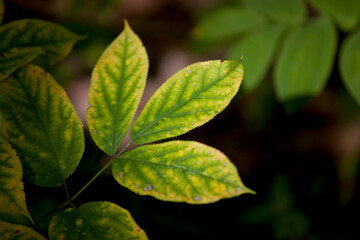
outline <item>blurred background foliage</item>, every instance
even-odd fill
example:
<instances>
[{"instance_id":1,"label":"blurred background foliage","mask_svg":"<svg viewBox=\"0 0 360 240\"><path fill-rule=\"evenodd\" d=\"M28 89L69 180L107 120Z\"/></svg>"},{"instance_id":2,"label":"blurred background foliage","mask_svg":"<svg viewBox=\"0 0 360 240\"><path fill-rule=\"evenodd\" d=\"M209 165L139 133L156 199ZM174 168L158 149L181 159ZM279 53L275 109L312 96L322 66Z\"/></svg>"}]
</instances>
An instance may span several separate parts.
<instances>
[{"instance_id":1,"label":"blurred background foliage","mask_svg":"<svg viewBox=\"0 0 360 240\"><path fill-rule=\"evenodd\" d=\"M78 205L90 201L112 201L129 210L138 224L145 230L150 239L248 239L359 239L358 222L360 198L359 184L360 130L360 1L352 0L127 0L5 0L4 23L23 18L39 18L53 21L87 38L76 44L73 52L62 62L53 66L38 58L37 63L51 73L59 83L64 86L84 123L91 72L98 58L107 45L121 32L125 17L142 40L148 52L150 63L149 78L141 107L155 90L169 77L180 69L196 61L215 59L243 59L245 75L240 92L229 107L212 121L205 125L184 135L180 139L192 139L219 148L234 162L245 184L258 194L223 200L213 204L196 206L179 203L164 202L148 197L141 197L118 185L112 178L110 172L102 175L75 201ZM25 182L25 188L29 210L36 223L36 229L45 235L49 219L40 217L66 199L62 189L41 188ZM108 160L86 134L86 152L77 170L69 179L70 192L74 193L86 183ZM15 217L10 221L30 224Z\"/></svg>"}]
</instances>

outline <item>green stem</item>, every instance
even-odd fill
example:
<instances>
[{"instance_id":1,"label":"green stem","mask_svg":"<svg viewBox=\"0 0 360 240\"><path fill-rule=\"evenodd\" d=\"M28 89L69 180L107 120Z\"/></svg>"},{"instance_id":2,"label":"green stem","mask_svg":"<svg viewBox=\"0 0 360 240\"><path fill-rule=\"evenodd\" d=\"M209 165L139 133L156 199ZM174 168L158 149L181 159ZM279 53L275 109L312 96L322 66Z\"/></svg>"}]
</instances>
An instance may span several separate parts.
<instances>
[{"instance_id":1,"label":"green stem","mask_svg":"<svg viewBox=\"0 0 360 240\"><path fill-rule=\"evenodd\" d=\"M67 197L67 201L61 204L55 209L49 212L42 217L43 219L55 212L60 210L67 206L68 205L75 206L72 202L92 183L99 175L111 165L113 160L121 155L129 146L132 142L131 140L119 153L112 157L110 161L89 181L72 197L70 198L67 186L65 180L64 181L64 185Z\"/></svg>"}]
</instances>

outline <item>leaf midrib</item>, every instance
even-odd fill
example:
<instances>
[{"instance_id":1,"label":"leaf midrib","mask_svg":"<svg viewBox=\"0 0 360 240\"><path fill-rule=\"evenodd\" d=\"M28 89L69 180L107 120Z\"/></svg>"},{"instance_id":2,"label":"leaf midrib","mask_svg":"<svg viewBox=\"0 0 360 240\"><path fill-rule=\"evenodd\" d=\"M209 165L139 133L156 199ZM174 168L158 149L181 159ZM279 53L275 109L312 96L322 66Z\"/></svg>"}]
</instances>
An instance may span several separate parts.
<instances>
[{"instance_id":1,"label":"leaf midrib","mask_svg":"<svg viewBox=\"0 0 360 240\"><path fill-rule=\"evenodd\" d=\"M223 79L231 74L241 63L239 60L238 64L225 75L222 77L216 80L209 85L202 89L191 97L192 98L187 99L183 102L177 105L151 124L141 132L140 132L132 139L134 143L135 141L135 140L143 136L142 134L143 134L155 125L161 120L165 117L167 116L177 109L185 104L199 95Z\"/></svg>"},{"instance_id":2,"label":"leaf midrib","mask_svg":"<svg viewBox=\"0 0 360 240\"><path fill-rule=\"evenodd\" d=\"M52 140L44 123L41 118L37 108L33 101L33 100L29 94L26 90L26 88L22 82L17 74L14 74L14 76L20 84L20 85L27 96L31 105L34 107L35 111L34 110L35 115L38 119L43 129L45 130L46 136L49 140L51 148L52 151L56 159L56 162L62 178L65 183L65 180L64 175L59 163L59 159L57 154L55 148L54 144ZM49 85L49 82L48 83Z\"/></svg>"}]
</instances>

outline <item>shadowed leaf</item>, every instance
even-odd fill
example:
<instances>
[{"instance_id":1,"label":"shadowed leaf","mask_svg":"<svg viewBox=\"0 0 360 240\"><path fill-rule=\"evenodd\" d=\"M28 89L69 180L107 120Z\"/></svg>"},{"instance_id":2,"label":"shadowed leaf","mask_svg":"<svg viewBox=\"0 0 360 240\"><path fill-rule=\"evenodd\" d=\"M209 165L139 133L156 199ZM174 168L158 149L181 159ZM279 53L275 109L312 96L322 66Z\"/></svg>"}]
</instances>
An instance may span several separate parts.
<instances>
[{"instance_id":1,"label":"shadowed leaf","mask_svg":"<svg viewBox=\"0 0 360 240\"><path fill-rule=\"evenodd\" d=\"M254 11L247 9L243 9L234 5L233 7L224 7L213 11L209 13L202 18L197 25L194 30L194 37L205 41L214 42L220 41L232 38L246 31L261 25L266 21L261 15Z\"/></svg>"},{"instance_id":2,"label":"shadowed leaf","mask_svg":"<svg viewBox=\"0 0 360 240\"><path fill-rule=\"evenodd\" d=\"M2 239L21 240L46 240L43 236L36 232L31 228L25 226L7 223L7 222L0 221L0 235Z\"/></svg>"},{"instance_id":3,"label":"shadowed leaf","mask_svg":"<svg viewBox=\"0 0 360 240\"><path fill-rule=\"evenodd\" d=\"M77 209L71 208L61 212L54 216L54 217L51 221L49 228L49 234L50 240L66 240L70 239L75 240L80 240L84 239L91 240L99 239L97 240L130 239L147 239L145 232L139 227L133 219L128 211L110 202L91 202L83 205Z\"/></svg>"},{"instance_id":4,"label":"shadowed leaf","mask_svg":"<svg viewBox=\"0 0 360 240\"><path fill-rule=\"evenodd\" d=\"M360 0L340 0L342 1L336 0L310 0L311 4L312 4L318 9L323 12L331 15L335 20L339 26L343 31L349 31L354 29L358 25L360 17Z\"/></svg>"},{"instance_id":5,"label":"shadowed leaf","mask_svg":"<svg viewBox=\"0 0 360 240\"><path fill-rule=\"evenodd\" d=\"M112 169L114 178L122 185L139 194L144 195L150 195L161 200L170 201L185 202L194 204L209 203L217 201L223 198L230 198L245 193L252 193L254 192L244 186L239 176L235 167L224 154L217 150L208 146L196 142L186 141L173 141L165 143L152 145L142 146L125 153L113 161Z\"/></svg>"},{"instance_id":6,"label":"shadowed leaf","mask_svg":"<svg viewBox=\"0 0 360 240\"><path fill-rule=\"evenodd\" d=\"M324 17L320 17L305 25L294 29L287 38L281 51L274 72L274 76L275 92L279 101L284 101L299 97L316 95L320 93L325 85L331 71L335 56L337 43L337 37L336 30L329 18Z\"/></svg>"},{"instance_id":7,"label":"shadowed leaf","mask_svg":"<svg viewBox=\"0 0 360 240\"><path fill-rule=\"evenodd\" d=\"M7 213L22 214L29 218L32 222L32 219L27 209L25 198L25 194L23 190L22 175L23 175L22 168L20 161L15 151L11 148L10 144L6 141L4 136L1 135L0 138L0 211Z\"/></svg>"},{"instance_id":8,"label":"shadowed leaf","mask_svg":"<svg viewBox=\"0 0 360 240\"><path fill-rule=\"evenodd\" d=\"M342 78L344 84L351 95L360 106L360 30L351 35L349 35L343 44L340 52L339 65Z\"/></svg>"},{"instance_id":9,"label":"shadowed leaf","mask_svg":"<svg viewBox=\"0 0 360 240\"><path fill-rule=\"evenodd\" d=\"M251 91L257 87L265 76L269 67L277 45L284 28L279 25L270 25L265 27L257 29L254 29L254 31L250 32L243 38L232 46L228 54L228 59L234 59L241 60L242 56L243 56L242 64L246 70L243 83L242 88L247 91Z\"/></svg>"},{"instance_id":10,"label":"shadowed leaf","mask_svg":"<svg viewBox=\"0 0 360 240\"><path fill-rule=\"evenodd\" d=\"M195 63L179 71L164 83L154 94L147 103L143 110L131 129L130 136L134 143L139 144L147 143L162 139L173 137L183 134L197 127L202 125L210 120L227 106L238 90L243 76L243 68L240 61L226 61L222 62L218 61L211 61Z\"/></svg>"},{"instance_id":11,"label":"shadowed leaf","mask_svg":"<svg viewBox=\"0 0 360 240\"><path fill-rule=\"evenodd\" d=\"M24 177L35 184L42 186L53 187L64 182L64 179L68 177L76 168L82 156L84 149L84 138L81 121L64 91L49 74L39 67L32 65L27 65L24 69L8 78L0 84L0 89L5 98L5 112L3 118L3 123L9 137L9 141L15 149L19 156L24 168Z\"/></svg>"},{"instance_id":12,"label":"shadowed leaf","mask_svg":"<svg viewBox=\"0 0 360 240\"><path fill-rule=\"evenodd\" d=\"M267 15L277 21L287 24L298 24L305 20L306 14L306 7L303 0L242 0L243 4L247 7L263 13Z\"/></svg>"},{"instance_id":13,"label":"shadowed leaf","mask_svg":"<svg viewBox=\"0 0 360 240\"><path fill-rule=\"evenodd\" d=\"M89 94L89 102L90 106L87 112L87 120L90 132L97 146L109 155L114 155L130 126L141 98L145 85L148 68L148 58L145 49L137 35L136 35L125 21L125 27L123 31L111 44L105 51L97 63L93 72Z\"/></svg>"},{"instance_id":14,"label":"shadowed leaf","mask_svg":"<svg viewBox=\"0 0 360 240\"><path fill-rule=\"evenodd\" d=\"M2 80L18 67L27 63L37 56L39 54L49 63L54 63L61 60L68 55L75 43L83 37L74 34L62 27L53 23L37 19L25 19L13 21L4 25L0 26L0 58L1 64L8 66L6 72L4 67L0 67L0 81Z\"/></svg>"}]
</instances>

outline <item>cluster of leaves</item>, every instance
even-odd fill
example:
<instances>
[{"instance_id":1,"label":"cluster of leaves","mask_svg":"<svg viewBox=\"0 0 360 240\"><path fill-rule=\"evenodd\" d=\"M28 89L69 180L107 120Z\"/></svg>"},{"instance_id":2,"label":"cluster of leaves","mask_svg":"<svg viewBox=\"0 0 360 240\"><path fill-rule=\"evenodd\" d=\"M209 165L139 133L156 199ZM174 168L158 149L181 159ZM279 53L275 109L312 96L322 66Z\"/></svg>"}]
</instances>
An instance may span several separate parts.
<instances>
[{"instance_id":1,"label":"cluster of leaves","mask_svg":"<svg viewBox=\"0 0 360 240\"><path fill-rule=\"evenodd\" d=\"M145 86L148 69L148 59L145 49L140 40L125 21L125 29L107 48L98 61L92 73L87 118L90 133L97 146L112 157L110 162L93 177L82 189L71 197L65 180L76 170L84 151L84 136L82 123L64 90L48 72L30 62L39 56L51 63L61 60L71 51L72 47L81 37L55 24L43 20L28 19L14 21L0 26L0 92L4 99L4 108L1 123L0 148L0 212L5 215L18 214L24 215L35 225L27 209L22 180L23 176L28 181L39 186L48 187L65 186L67 200L58 208L50 223L48 233L51 239L147 239L146 234L134 221L128 211L110 202L88 202L77 208L72 201L103 171L112 164L113 177L120 184L141 195L149 195L162 200L202 204L253 192L244 186L235 167L223 153L206 145L192 141L170 141L163 143L141 146L127 152L119 147L132 122ZM238 90L243 76L243 68L240 61L208 61L193 64L177 72L155 92L131 128L131 143L144 144L181 135L209 121L227 106ZM41 235L34 231L32 227L7 222L0 220L0 238L5 239L45 239Z\"/></svg>"},{"instance_id":2,"label":"cluster of leaves","mask_svg":"<svg viewBox=\"0 0 360 240\"><path fill-rule=\"evenodd\" d=\"M360 86L359 82L360 76L360 32L359 28L360 12L360 1L356 0L337 1L333 0L275 0L271 1L265 0L238 0L235 4L218 7L214 10L206 13L194 29L194 36L198 41L212 45L222 43L231 45L226 56L231 59L240 59L244 56L243 63L247 72L243 87L244 91L253 91L265 77L271 65L272 61L276 60L273 71L273 78L274 90L277 98L280 102L287 103L302 99L301 102L320 93L326 84L332 70L338 47L338 27L340 31L348 34L346 38L341 44L338 62L343 83L356 102L360 105Z\"/></svg>"}]
</instances>

